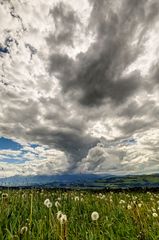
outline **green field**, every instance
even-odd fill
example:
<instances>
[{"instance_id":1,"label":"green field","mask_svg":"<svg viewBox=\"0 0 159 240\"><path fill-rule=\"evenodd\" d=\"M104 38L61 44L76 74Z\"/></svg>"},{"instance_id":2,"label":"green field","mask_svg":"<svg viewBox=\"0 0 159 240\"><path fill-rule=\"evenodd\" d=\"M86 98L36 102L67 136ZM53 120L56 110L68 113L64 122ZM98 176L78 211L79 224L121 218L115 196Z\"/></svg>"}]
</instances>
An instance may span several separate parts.
<instances>
[{"instance_id":1,"label":"green field","mask_svg":"<svg viewBox=\"0 0 159 240\"><path fill-rule=\"evenodd\" d=\"M46 240L62 240L66 239L73 240L105 240L109 239L114 240L138 240L155 240L159 239L159 193L152 193L148 192L144 193L122 192L117 193L113 192L101 193L95 193L83 191L67 191L31 190L1 190L0 195L0 239L10 240L13 239ZM98 212L99 216L97 220L92 220L91 215L94 211Z\"/></svg>"}]
</instances>

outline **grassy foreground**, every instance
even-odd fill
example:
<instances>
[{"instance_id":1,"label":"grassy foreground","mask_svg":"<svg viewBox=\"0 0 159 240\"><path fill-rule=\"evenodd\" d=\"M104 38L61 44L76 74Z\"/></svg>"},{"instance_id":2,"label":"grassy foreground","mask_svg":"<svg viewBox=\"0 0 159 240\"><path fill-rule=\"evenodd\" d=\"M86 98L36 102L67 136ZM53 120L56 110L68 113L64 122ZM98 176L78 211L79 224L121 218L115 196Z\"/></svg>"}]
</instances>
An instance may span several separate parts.
<instances>
[{"instance_id":1,"label":"grassy foreground","mask_svg":"<svg viewBox=\"0 0 159 240\"><path fill-rule=\"evenodd\" d=\"M155 240L159 239L159 193L115 193L111 192L107 193L95 193L75 191L71 191L65 192L61 191L33 190L4 190L0 192L0 239L3 240L19 239L38 240L99 240L121 240L134 240L138 239L143 240ZM97 212L93 216L92 212Z\"/></svg>"}]
</instances>

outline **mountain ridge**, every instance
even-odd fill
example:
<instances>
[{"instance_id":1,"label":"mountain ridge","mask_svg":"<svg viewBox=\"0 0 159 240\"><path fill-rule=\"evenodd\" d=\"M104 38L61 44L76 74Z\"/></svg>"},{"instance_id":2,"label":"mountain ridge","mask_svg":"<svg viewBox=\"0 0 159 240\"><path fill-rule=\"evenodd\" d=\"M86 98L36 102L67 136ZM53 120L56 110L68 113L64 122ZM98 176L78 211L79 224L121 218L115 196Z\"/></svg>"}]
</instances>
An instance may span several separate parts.
<instances>
[{"instance_id":1,"label":"mountain ridge","mask_svg":"<svg viewBox=\"0 0 159 240\"><path fill-rule=\"evenodd\" d=\"M36 175L32 176L30 175L26 176L16 175L11 177L5 178L1 178L0 181L0 186L13 187L19 187L17 186L25 187L38 187L38 186L46 188L59 188L61 187L66 188L70 187L71 188L77 187L82 188L110 188L114 189L121 188L121 189L138 187L140 188L147 187L152 188L150 187L155 187L159 188L159 173L150 174L130 175L131 174L119 176L119 175L106 174L80 173L62 173L64 174L48 175Z\"/></svg>"}]
</instances>

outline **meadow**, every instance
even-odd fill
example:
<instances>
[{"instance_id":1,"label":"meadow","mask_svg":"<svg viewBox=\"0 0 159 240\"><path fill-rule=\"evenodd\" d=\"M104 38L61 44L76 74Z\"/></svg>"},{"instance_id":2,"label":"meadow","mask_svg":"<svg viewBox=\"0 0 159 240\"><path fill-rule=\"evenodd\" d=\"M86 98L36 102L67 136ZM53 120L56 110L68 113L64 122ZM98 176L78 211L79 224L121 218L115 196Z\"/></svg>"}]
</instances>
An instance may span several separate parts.
<instances>
[{"instance_id":1,"label":"meadow","mask_svg":"<svg viewBox=\"0 0 159 240\"><path fill-rule=\"evenodd\" d=\"M159 193L155 193L147 192L143 193L127 192L99 192L95 193L86 191L82 191L42 190L10 190L3 190L0 191L0 239L3 240L24 239L33 240L102 240L138 240L136 239L145 240L155 240L159 239Z\"/></svg>"}]
</instances>

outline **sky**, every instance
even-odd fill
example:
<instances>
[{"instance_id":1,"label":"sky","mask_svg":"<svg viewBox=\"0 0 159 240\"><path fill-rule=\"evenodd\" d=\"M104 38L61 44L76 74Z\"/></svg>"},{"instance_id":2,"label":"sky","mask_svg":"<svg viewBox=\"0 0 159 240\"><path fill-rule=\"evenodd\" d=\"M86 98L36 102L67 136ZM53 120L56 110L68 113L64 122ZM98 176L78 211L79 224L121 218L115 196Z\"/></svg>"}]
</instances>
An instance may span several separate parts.
<instances>
[{"instance_id":1,"label":"sky","mask_svg":"<svg viewBox=\"0 0 159 240\"><path fill-rule=\"evenodd\" d=\"M0 0L0 7L0 133L0 177L8 177L16 175L51 175L65 173L101 173L122 175L123 174L146 174L159 172L159 68L158 64L159 48L158 34L159 30L159 0L79 0L4 0Z\"/></svg>"}]
</instances>

